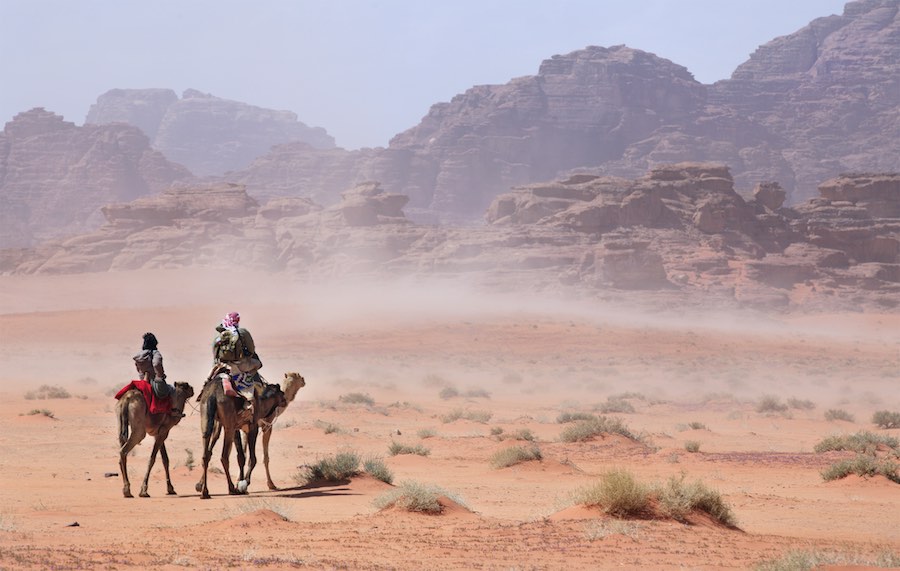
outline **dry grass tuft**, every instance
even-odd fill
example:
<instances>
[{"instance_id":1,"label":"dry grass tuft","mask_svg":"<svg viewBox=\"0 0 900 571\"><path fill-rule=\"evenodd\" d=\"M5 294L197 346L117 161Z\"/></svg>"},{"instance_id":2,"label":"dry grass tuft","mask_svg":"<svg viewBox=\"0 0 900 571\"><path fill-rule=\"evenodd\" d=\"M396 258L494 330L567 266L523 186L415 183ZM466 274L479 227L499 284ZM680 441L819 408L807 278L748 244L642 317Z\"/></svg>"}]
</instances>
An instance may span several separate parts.
<instances>
[{"instance_id":1,"label":"dry grass tuft","mask_svg":"<svg viewBox=\"0 0 900 571\"><path fill-rule=\"evenodd\" d=\"M598 507L606 513L618 517L638 516L646 512L650 504L650 490L636 480L631 473L621 469L614 469L603 474L597 483L577 491L574 498L576 503L591 507Z\"/></svg>"},{"instance_id":2,"label":"dry grass tuft","mask_svg":"<svg viewBox=\"0 0 900 571\"><path fill-rule=\"evenodd\" d=\"M408 511L431 514L440 514L444 510L439 501L442 496L451 498L459 504L464 505L462 501L455 497L450 493L437 486L427 485L412 481L402 482L399 487L376 498L372 503L379 509L394 507Z\"/></svg>"},{"instance_id":3,"label":"dry grass tuft","mask_svg":"<svg viewBox=\"0 0 900 571\"><path fill-rule=\"evenodd\" d=\"M71 398L71 394L64 388L58 386L42 385L35 391L29 391L24 395L26 400L64 399Z\"/></svg>"},{"instance_id":4,"label":"dry grass tuft","mask_svg":"<svg viewBox=\"0 0 900 571\"><path fill-rule=\"evenodd\" d=\"M495 453L491 458L490 463L492 467L499 469L525 462L542 459L542 454L539 448L535 445L529 446L514 446L506 448Z\"/></svg>"}]
</instances>

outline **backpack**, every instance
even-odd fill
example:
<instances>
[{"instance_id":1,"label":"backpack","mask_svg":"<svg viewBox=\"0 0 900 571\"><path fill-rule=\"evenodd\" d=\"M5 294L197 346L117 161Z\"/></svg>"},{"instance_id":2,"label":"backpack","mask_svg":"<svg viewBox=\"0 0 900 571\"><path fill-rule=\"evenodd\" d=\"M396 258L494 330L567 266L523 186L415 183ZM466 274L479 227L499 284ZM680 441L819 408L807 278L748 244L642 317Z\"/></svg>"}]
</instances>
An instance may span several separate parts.
<instances>
[{"instance_id":1,"label":"backpack","mask_svg":"<svg viewBox=\"0 0 900 571\"><path fill-rule=\"evenodd\" d=\"M233 330L221 327L217 327L219 334L214 342L213 349L214 357L220 362L233 362L240 361L245 355L247 351L241 339L241 335Z\"/></svg>"}]
</instances>

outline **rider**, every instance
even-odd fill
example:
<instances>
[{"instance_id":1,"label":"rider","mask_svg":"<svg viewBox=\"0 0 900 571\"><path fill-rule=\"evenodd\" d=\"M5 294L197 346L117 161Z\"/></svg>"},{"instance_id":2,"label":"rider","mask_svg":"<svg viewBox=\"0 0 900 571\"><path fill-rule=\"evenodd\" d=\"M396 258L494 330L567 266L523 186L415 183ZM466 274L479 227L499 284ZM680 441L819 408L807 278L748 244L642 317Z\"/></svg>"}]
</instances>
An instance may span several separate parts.
<instances>
[{"instance_id":1,"label":"rider","mask_svg":"<svg viewBox=\"0 0 900 571\"><path fill-rule=\"evenodd\" d=\"M240 315L236 312L229 312L223 319L221 324L216 327L218 335L213 345L214 369L221 365L225 365L229 367L232 377L239 390L251 389L254 383L261 383L262 379L258 372L263 365L255 349L255 344L250 333L246 328L240 327ZM222 340L227 337L236 338L236 349L233 354L220 350Z\"/></svg>"},{"instance_id":2,"label":"rider","mask_svg":"<svg viewBox=\"0 0 900 571\"><path fill-rule=\"evenodd\" d=\"M174 393L174 387L166 383L166 376L163 364L163 358L158 348L158 340L152 332L146 332L143 336L142 350L133 357L136 369L141 379L150 383L154 394L157 398L162 400L172 397ZM170 415L184 417L183 411L172 408Z\"/></svg>"}]
</instances>

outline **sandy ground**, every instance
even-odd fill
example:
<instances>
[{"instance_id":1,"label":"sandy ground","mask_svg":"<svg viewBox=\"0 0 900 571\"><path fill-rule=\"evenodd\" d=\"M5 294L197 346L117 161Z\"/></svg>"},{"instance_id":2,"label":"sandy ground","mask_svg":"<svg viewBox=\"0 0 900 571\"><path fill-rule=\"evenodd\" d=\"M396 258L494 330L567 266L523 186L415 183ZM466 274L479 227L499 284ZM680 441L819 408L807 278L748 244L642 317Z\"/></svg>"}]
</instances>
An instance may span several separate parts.
<instances>
[{"instance_id":1,"label":"sandy ground","mask_svg":"<svg viewBox=\"0 0 900 571\"><path fill-rule=\"evenodd\" d=\"M0 489L0 569L259 568L370 569L745 569L795 550L873 560L884 552L900 556L900 486L882 478L823 481L819 472L848 453L813 453L815 444L829 435L867 430L898 437L900 430L880 430L869 421L875 410L900 411L900 314L807 315L707 314L680 309L652 314L594 303L478 294L461 284L302 284L274 276L231 277L179 271L48 277L0 277L0 469L6 478ZM150 473L150 498L123 499L119 467L114 392L134 377L131 361L145 330L157 333L170 380L190 382L198 393L210 364L209 346L218 320L233 309L254 334L268 380L279 381L285 371L301 371L308 383L274 427L271 469L279 490L267 490L261 464L246 496L229 496L221 471L210 472L211 500L202 500L194 489L201 467L199 414L193 408L167 440L176 495L167 497L161 462ZM620 520L573 505L572 494L612 468L623 468L649 484L683 474L721 492L738 519L738 530L700 521L690 525L663 519ZM307 485L301 477L304 466L346 450L385 460L397 484L408 481L440 486L463 506L436 517L375 508L374 501L392 486L365 476L327 485ZM575 443L561 442L561 412L594 412L611 396L625 393L636 412L616 414L644 443L615 436ZM489 461L496 452L517 442L491 436L501 428L505 434L528 428L535 437L544 459L495 470ZM134 493L138 491L152 446L150 437L128 459ZM756 412L760 397L809 401L813 408L791 408L785 413ZM425 446L429 455L389 455L391 442ZM33 399L43 384L68 390L71 398ZM375 404L348 404L340 399L354 393L369 395ZM845 410L854 421L826 421L827 409ZM489 419L444 421L454 411ZM689 440L699 444L698 453L685 450ZM441 398L451 388L460 396Z\"/></svg>"}]
</instances>

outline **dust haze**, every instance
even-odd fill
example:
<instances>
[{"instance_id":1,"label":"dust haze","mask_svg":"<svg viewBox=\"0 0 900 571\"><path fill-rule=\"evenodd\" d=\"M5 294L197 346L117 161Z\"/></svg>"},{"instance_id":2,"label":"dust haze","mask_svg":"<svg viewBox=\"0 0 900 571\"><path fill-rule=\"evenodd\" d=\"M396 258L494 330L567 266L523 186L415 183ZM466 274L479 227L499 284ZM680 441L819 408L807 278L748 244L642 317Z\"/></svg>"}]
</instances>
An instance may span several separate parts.
<instances>
[{"instance_id":1,"label":"dust haze","mask_svg":"<svg viewBox=\"0 0 900 571\"><path fill-rule=\"evenodd\" d=\"M900 315L765 314L751 311L716 312L684 307L648 311L637 293L633 303L564 298L548 294L488 291L475 279L364 278L325 282L274 274L243 274L194 270L162 270L57 276L4 276L0 296L0 326L5 335L0 351L4 363L27 385L52 384L67 386L75 393L121 387L133 374L130 356L138 350L143 331L156 332L170 379L201 385L211 365L210 345L216 325L227 311L240 311L243 324L253 333L268 381L279 382L286 371L300 371L307 379L306 399L334 399L345 392L366 392L381 403L431 398L448 388L481 397L467 399L466 406L489 406L491 401L542 401L552 410L593 406L616 394L635 393L678 402L705 402L711 399L754 400L764 395L813 400L820 409L838 406L871 415L871 408L900 407L895 387L900 371Z\"/></svg>"}]
</instances>

